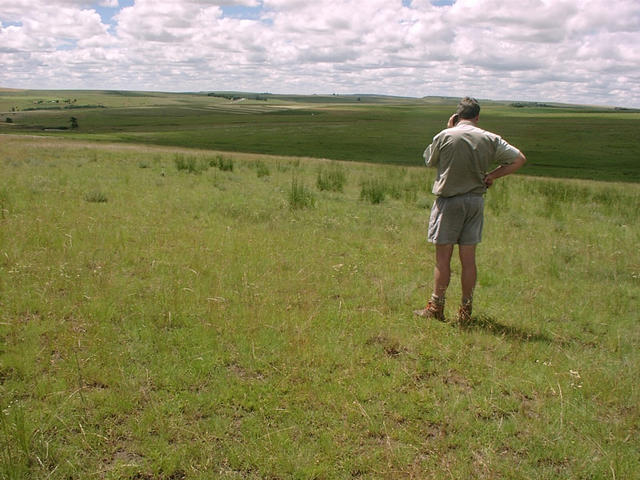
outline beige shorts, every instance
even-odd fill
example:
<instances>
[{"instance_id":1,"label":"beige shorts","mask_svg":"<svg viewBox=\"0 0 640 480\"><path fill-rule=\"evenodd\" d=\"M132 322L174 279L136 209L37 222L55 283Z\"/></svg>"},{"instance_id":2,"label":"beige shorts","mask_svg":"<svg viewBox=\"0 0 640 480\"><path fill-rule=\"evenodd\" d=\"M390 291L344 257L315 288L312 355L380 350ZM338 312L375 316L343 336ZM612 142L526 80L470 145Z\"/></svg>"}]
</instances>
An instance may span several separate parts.
<instances>
[{"instance_id":1,"label":"beige shorts","mask_svg":"<svg viewBox=\"0 0 640 480\"><path fill-rule=\"evenodd\" d=\"M431 212L428 233L428 241L437 244L449 244L472 245L480 243L482 234L484 199L481 194L464 194L452 197L437 197L433 205Z\"/></svg>"}]
</instances>

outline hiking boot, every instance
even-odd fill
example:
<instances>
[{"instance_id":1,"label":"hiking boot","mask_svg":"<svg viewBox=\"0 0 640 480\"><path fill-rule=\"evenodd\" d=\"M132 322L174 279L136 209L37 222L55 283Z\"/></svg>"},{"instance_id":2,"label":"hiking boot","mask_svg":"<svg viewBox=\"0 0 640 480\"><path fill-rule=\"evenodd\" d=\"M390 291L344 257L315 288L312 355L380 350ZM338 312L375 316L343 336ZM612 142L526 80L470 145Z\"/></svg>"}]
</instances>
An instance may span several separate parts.
<instances>
[{"instance_id":1,"label":"hiking boot","mask_svg":"<svg viewBox=\"0 0 640 480\"><path fill-rule=\"evenodd\" d=\"M466 304L463 304L459 307L457 315L457 319L458 323L463 324L468 324L471 320L472 310L472 306L471 302Z\"/></svg>"},{"instance_id":2,"label":"hiking boot","mask_svg":"<svg viewBox=\"0 0 640 480\"><path fill-rule=\"evenodd\" d=\"M444 304L438 304L430 300L427 305L424 309L414 311L414 314L423 318L434 318L440 321L445 321L444 312Z\"/></svg>"}]
</instances>

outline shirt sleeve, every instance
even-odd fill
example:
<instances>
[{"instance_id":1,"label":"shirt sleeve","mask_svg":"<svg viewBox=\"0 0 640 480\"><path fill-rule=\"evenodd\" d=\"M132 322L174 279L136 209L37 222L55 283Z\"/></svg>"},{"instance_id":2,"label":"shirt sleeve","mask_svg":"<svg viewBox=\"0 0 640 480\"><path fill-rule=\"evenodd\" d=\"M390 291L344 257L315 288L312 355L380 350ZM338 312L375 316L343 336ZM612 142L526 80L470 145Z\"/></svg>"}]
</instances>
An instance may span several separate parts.
<instances>
[{"instance_id":1,"label":"shirt sleeve","mask_svg":"<svg viewBox=\"0 0 640 480\"><path fill-rule=\"evenodd\" d=\"M439 152L437 148L434 148L434 142L427 147L423 154L423 156L425 163L428 167L436 167L438 162Z\"/></svg>"},{"instance_id":2,"label":"shirt sleeve","mask_svg":"<svg viewBox=\"0 0 640 480\"><path fill-rule=\"evenodd\" d=\"M513 163L521 154L520 150L510 144L500 137L498 136L496 140L496 149L495 160L497 164L503 165L507 165Z\"/></svg>"}]
</instances>

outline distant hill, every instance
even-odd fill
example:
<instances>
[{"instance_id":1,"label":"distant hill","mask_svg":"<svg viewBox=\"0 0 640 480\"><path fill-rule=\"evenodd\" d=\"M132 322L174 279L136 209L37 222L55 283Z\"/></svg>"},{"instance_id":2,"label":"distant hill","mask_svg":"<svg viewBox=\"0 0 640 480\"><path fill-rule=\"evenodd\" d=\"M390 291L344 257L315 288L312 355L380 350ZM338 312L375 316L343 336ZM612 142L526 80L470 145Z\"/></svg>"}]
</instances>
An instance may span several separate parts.
<instances>
[{"instance_id":1,"label":"distant hill","mask_svg":"<svg viewBox=\"0 0 640 480\"><path fill-rule=\"evenodd\" d=\"M417 97L362 93L340 94L336 93L328 94L278 94L267 92L229 91L167 92L130 90L68 90L24 89L0 87L0 94L28 96L67 96L72 95L94 97L98 95L110 97L123 97L132 98L151 97L170 98L180 96L205 96L222 98L234 101L244 100L261 101L267 102L272 101L317 104L321 103L328 104L353 103L372 104L409 103L426 103L430 105L449 105L457 103L459 96L427 96ZM554 102L510 100L479 99L482 105L499 105L526 110L531 109L586 109L593 111L640 112L640 109L632 108L574 104Z\"/></svg>"},{"instance_id":2,"label":"distant hill","mask_svg":"<svg viewBox=\"0 0 640 480\"><path fill-rule=\"evenodd\" d=\"M198 92L214 97L225 98L231 100L237 100L244 99L262 101L266 101L273 100L289 102L318 103L381 103L396 102L404 100L411 101L419 100L414 97L406 97L385 95L369 94L281 94L231 91L206 91L204 92Z\"/></svg>"}]
</instances>

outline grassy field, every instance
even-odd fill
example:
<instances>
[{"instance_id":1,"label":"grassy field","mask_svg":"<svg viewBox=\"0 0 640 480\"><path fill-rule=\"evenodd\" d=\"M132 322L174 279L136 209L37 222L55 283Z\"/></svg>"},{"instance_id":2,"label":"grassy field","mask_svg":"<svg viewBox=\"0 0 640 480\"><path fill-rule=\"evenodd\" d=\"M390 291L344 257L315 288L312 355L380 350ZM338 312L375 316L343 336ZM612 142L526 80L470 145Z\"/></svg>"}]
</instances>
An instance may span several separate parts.
<instances>
[{"instance_id":1,"label":"grassy field","mask_svg":"<svg viewBox=\"0 0 640 480\"><path fill-rule=\"evenodd\" d=\"M499 181L487 195L485 236L479 250L479 275L474 322L470 327L417 319L410 312L424 303L431 287L433 249L425 241L432 173L423 168L141 146L5 136L0 138L0 474L2 479L410 479L635 479L640 461L640 326L638 312L640 277L639 184L515 177ZM460 291L453 281L446 315L452 318ZM104 140L132 134L95 133ZM92 116L80 117L80 129Z\"/></svg>"},{"instance_id":2,"label":"grassy field","mask_svg":"<svg viewBox=\"0 0 640 480\"><path fill-rule=\"evenodd\" d=\"M297 156L412 166L421 165L421 153L434 135L441 130L456 104L456 99L432 98L423 99L369 96L297 96L242 94L211 96L203 94L181 94L129 92L19 91L0 93L0 133L27 133L99 141L136 143L277 155ZM530 175L632 182L640 182L640 144L637 140L640 129L640 112L568 105L543 105L482 101L481 125L500 134L523 150L530 161L523 172ZM70 129L71 116L77 119L78 128Z\"/></svg>"}]
</instances>

